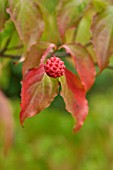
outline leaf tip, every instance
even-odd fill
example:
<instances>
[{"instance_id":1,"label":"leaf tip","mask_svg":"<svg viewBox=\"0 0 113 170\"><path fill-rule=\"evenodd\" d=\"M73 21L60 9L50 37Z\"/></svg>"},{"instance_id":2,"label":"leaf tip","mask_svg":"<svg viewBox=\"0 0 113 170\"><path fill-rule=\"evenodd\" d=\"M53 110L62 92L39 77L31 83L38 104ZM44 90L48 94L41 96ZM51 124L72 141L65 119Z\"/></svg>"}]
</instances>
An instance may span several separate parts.
<instances>
[{"instance_id":1,"label":"leaf tip","mask_svg":"<svg viewBox=\"0 0 113 170\"><path fill-rule=\"evenodd\" d=\"M20 124L24 129L24 125L23 124L25 119L22 115L22 110L20 113Z\"/></svg>"},{"instance_id":2,"label":"leaf tip","mask_svg":"<svg viewBox=\"0 0 113 170\"><path fill-rule=\"evenodd\" d=\"M79 122L78 124L78 121L76 125L74 125L73 131L74 133L78 132L83 125L83 121Z\"/></svg>"}]
</instances>

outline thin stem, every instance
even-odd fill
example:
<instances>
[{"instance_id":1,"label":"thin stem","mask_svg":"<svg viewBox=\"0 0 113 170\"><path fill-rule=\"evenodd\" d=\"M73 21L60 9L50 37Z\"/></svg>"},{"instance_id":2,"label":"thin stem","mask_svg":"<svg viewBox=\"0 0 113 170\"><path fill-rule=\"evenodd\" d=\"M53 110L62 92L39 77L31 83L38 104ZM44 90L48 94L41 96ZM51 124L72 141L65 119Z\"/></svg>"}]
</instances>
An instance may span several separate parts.
<instances>
[{"instance_id":1,"label":"thin stem","mask_svg":"<svg viewBox=\"0 0 113 170\"><path fill-rule=\"evenodd\" d=\"M105 69L113 70L113 66L112 65L108 65ZM102 71L101 69L98 73L97 71L96 77L100 75ZM98 63L95 62L94 65L98 67Z\"/></svg>"},{"instance_id":2,"label":"thin stem","mask_svg":"<svg viewBox=\"0 0 113 170\"><path fill-rule=\"evenodd\" d=\"M14 55L2 54L0 52L0 57L3 58L1 57L5 58L18 59L22 58L21 57L20 55Z\"/></svg>"},{"instance_id":3,"label":"thin stem","mask_svg":"<svg viewBox=\"0 0 113 170\"><path fill-rule=\"evenodd\" d=\"M109 65L105 68L113 70L113 66Z\"/></svg>"},{"instance_id":4,"label":"thin stem","mask_svg":"<svg viewBox=\"0 0 113 170\"><path fill-rule=\"evenodd\" d=\"M7 51L10 51L19 49L23 48L23 45L18 45L20 46L16 46L8 48L7 47Z\"/></svg>"},{"instance_id":5,"label":"thin stem","mask_svg":"<svg viewBox=\"0 0 113 170\"><path fill-rule=\"evenodd\" d=\"M6 51L9 44L11 40L11 38L9 37L6 42L4 47L1 51L0 54L4 54L5 50Z\"/></svg>"},{"instance_id":6,"label":"thin stem","mask_svg":"<svg viewBox=\"0 0 113 170\"><path fill-rule=\"evenodd\" d=\"M113 66L111 65L109 65L105 68L108 69L113 70ZM96 62L93 64L96 66L98 66L98 63Z\"/></svg>"},{"instance_id":7,"label":"thin stem","mask_svg":"<svg viewBox=\"0 0 113 170\"><path fill-rule=\"evenodd\" d=\"M18 49L24 47L22 45L9 48L6 47L8 47L11 40L11 38L8 38L3 49L0 51L0 58L8 58L15 59L19 59L22 57L19 55L15 55L5 54L6 51L11 50Z\"/></svg>"},{"instance_id":8,"label":"thin stem","mask_svg":"<svg viewBox=\"0 0 113 170\"><path fill-rule=\"evenodd\" d=\"M65 52L55 52L54 54L58 57L65 57L70 56L70 54Z\"/></svg>"},{"instance_id":9,"label":"thin stem","mask_svg":"<svg viewBox=\"0 0 113 170\"><path fill-rule=\"evenodd\" d=\"M92 44L93 43L89 42L84 45L86 48L92 45Z\"/></svg>"},{"instance_id":10,"label":"thin stem","mask_svg":"<svg viewBox=\"0 0 113 170\"><path fill-rule=\"evenodd\" d=\"M77 30L78 32L78 27L76 27L73 34L72 41L74 43L76 38Z\"/></svg>"},{"instance_id":11,"label":"thin stem","mask_svg":"<svg viewBox=\"0 0 113 170\"><path fill-rule=\"evenodd\" d=\"M83 16L83 14L82 14L79 19L76 23L76 25L72 39L73 44L74 43L76 38L77 33L80 22Z\"/></svg>"},{"instance_id":12,"label":"thin stem","mask_svg":"<svg viewBox=\"0 0 113 170\"><path fill-rule=\"evenodd\" d=\"M16 59L20 59L21 57L21 55L13 55L9 54L11 55L7 54L2 54L0 51L0 58L7 58ZM70 56L70 54L65 52L55 52L54 54L58 57L66 57ZM113 66L111 65L109 65L105 68L108 69L113 70ZM95 62L94 65L97 66L98 66L98 63ZM98 73L97 74L98 76Z\"/></svg>"}]
</instances>

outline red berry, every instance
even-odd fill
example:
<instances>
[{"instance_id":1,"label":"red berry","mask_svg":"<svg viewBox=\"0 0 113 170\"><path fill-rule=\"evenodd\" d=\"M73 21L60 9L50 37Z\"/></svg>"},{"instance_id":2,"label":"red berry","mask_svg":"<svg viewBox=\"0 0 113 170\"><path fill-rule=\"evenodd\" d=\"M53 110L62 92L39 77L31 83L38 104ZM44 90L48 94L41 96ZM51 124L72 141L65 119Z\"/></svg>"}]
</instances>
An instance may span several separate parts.
<instances>
[{"instance_id":1,"label":"red berry","mask_svg":"<svg viewBox=\"0 0 113 170\"><path fill-rule=\"evenodd\" d=\"M52 57L46 61L45 65L44 66L46 74L51 77L56 78L62 76L64 73L65 66L63 61L59 58L55 56Z\"/></svg>"}]
</instances>

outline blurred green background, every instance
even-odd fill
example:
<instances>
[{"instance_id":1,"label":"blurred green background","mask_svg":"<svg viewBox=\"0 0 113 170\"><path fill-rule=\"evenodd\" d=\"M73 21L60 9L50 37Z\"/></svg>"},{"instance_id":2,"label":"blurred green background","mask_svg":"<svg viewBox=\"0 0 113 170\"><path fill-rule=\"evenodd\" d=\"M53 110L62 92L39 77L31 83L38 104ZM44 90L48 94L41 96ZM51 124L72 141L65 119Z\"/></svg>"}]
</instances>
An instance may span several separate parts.
<instances>
[{"instance_id":1,"label":"blurred green background","mask_svg":"<svg viewBox=\"0 0 113 170\"><path fill-rule=\"evenodd\" d=\"M24 128L22 128L19 121L20 105L20 92L21 86L20 82L22 77L21 74L21 64L13 65L13 61L6 59L0 59L0 63L3 67L2 73L0 79L0 86L6 95L9 99L13 109L14 127L14 137L12 146L7 156L3 156L3 146L0 141L0 170L113 170L113 70L106 69L102 74L97 77L94 85L87 95L87 97L89 104L89 113L82 128L78 133L74 134L72 129L73 129L74 122L72 116L65 111L65 106L63 101L61 97L57 96L49 108L46 109L38 115L25 121ZM42 3L46 5L50 11L54 8L58 0L51 1L49 5L47 0L46 1L42 0Z\"/></svg>"},{"instance_id":2,"label":"blurred green background","mask_svg":"<svg viewBox=\"0 0 113 170\"><path fill-rule=\"evenodd\" d=\"M13 62L5 58L4 62L4 70L1 77L0 82L3 90L9 99L13 109L14 125L14 135L13 144L6 158L3 154L2 149L2 145L0 146L1 150L0 155L0 170L53 170L107 170L105 169L113 170L113 86L112 88L113 80L113 71L106 69L101 75L96 78L96 81L93 87L89 92L87 96L89 103L89 113L83 126L78 133L74 134L72 129L74 123L73 119L71 115L65 111L65 106L63 101L60 96L56 97L54 101L51 106L38 115L25 121L24 128L21 127L19 122L20 102L20 92L21 84L20 86L21 76L21 64L13 65Z\"/></svg>"}]
</instances>

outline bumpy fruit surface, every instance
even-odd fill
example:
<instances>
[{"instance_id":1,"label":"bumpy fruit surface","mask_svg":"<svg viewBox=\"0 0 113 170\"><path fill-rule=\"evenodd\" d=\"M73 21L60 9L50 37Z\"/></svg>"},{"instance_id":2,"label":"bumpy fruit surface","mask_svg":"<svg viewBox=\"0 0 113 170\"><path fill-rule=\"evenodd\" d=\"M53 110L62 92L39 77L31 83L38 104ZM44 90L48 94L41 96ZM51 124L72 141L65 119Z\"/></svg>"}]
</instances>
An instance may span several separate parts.
<instances>
[{"instance_id":1,"label":"bumpy fruit surface","mask_svg":"<svg viewBox=\"0 0 113 170\"><path fill-rule=\"evenodd\" d=\"M55 56L52 57L46 61L45 65L44 66L46 74L51 77L56 78L62 76L64 73L65 66L63 61L59 58Z\"/></svg>"}]
</instances>

